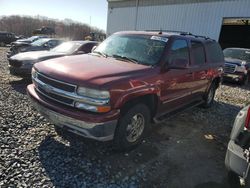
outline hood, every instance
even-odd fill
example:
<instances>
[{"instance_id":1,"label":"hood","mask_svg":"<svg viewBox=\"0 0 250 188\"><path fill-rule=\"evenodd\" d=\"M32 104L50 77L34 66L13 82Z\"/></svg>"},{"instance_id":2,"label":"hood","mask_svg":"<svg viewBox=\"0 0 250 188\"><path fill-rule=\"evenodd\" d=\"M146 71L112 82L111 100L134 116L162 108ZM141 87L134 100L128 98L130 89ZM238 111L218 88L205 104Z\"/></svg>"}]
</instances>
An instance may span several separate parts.
<instances>
[{"instance_id":1,"label":"hood","mask_svg":"<svg viewBox=\"0 0 250 188\"><path fill-rule=\"evenodd\" d=\"M225 58L225 62L228 63L236 64L237 65L241 66L242 65L244 61L239 59L229 58Z\"/></svg>"},{"instance_id":2,"label":"hood","mask_svg":"<svg viewBox=\"0 0 250 188\"><path fill-rule=\"evenodd\" d=\"M45 61L35 64L35 68L40 72L50 77L63 81L81 86L92 87L105 88L109 84L119 80L137 78L135 77L146 75L150 75L152 70L153 70L151 66L147 66L118 60L109 57L107 58L86 54L82 55L67 56L58 58Z\"/></svg>"},{"instance_id":3,"label":"hood","mask_svg":"<svg viewBox=\"0 0 250 188\"><path fill-rule=\"evenodd\" d=\"M14 41L16 42L12 42L11 44L16 46L25 45L30 45L31 41Z\"/></svg>"},{"instance_id":4,"label":"hood","mask_svg":"<svg viewBox=\"0 0 250 188\"><path fill-rule=\"evenodd\" d=\"M47 59L55 57L59 57L65 55L66 55L66 54L54 52L48 51L44 50L46 51L36 51L26 52L20 53L11 57L11 59L20 60L18 61L31 60L36 60Z\"/></svg>"}]
</instances>

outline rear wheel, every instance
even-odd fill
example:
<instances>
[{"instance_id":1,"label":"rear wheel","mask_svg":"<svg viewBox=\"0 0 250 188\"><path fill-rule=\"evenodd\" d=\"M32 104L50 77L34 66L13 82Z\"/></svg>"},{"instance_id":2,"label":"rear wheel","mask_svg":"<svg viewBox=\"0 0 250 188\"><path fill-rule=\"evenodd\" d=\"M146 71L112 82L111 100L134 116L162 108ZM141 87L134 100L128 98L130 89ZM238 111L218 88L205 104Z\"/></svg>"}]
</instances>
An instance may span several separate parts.
<instances>
[{"instance_id":1,"label":"rear wheel","mask_svg":"<svg viewBox=\"0 0 250 188\"><path fill-rule=\"evenodd\" d=\"M137 145L140 144L143 139L148 131L150 127L150 120L151 116L149 108L144 104L138 104L126 110L126 111L119 120L118 125L115 132L114 139L114 143L115 149L120 150L127 150L131 149Z\"/></svg>"},{"instance_id":2,"label":"rear wheel","mask_svg":"<svg viewBox=\"0 0 250 188\"><path fill-rule=\"evenodd\" d=\"M214 98L216 90L216 84L213 82L210 87L204 98L205 102L204 100L203 106L204 108L208 108L211 107L214 101Z\"/></svg>"}]
</instances>

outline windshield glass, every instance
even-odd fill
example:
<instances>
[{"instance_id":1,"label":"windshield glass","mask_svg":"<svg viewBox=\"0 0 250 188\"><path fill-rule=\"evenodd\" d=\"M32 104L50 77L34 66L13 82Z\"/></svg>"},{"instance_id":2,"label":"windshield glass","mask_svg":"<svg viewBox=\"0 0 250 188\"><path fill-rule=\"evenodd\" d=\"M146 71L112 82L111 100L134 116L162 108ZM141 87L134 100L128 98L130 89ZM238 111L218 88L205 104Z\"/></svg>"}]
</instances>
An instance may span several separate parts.
<instances>
[{"instance_id":1,"label":"windshield glass","mask_svg":"<svg viewBox=\"0 0 250 188\"><path fill-rule=\"evenodd\" d=\"M72 53L78 49L82 44L78 42L65 42L60 45L52 49L51 50L51 51L61 53Z\"/></svg>"},{"instance_id":2,"label":"windshield glass","mask_svg":"<svg viewBox=\"0 0 250 188\"><path fill-rule=\"evenodd\" d=\"M41 46L46 43L49 39L40 39L36 40L36 41L31 43L32 45L37 46Z\"/></svg>"},{"instance_id":3,"label":"windshield glass","mask_svg":"<svg viewBox=\"0 0 250 188\"><path fill-rule=\"evenodd\" d=\"M160 59L163 53L165 47L168 40L167 38L155 36L151 36L125 35L112 35L112 36L108 38L97 47L94 52L95 53L101 54L105 56L109 56L111 57L118 58L136 63L148 65L153 65L157 63Z\"/></svg>"},{"instance_id":4,"label":"windshield glass","mask_svg":"<svg viewBox=\"0 0 250 188\"><path fill-rule=\"evenodd\" d=\"M245 61L250 62L250 50L236 49L225 49L223 52L225 57L227 58L231 58L238 59Z\"/></svg>"}]
</instances>

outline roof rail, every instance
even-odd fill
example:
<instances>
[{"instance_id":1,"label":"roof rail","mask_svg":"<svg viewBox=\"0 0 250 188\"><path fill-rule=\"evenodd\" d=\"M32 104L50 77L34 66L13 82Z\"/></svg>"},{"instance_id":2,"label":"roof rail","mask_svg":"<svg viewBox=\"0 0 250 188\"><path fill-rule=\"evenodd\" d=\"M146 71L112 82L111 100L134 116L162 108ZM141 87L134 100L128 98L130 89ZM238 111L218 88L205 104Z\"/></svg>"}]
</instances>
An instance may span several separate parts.
<instances>
[{"instance_id":1,"label":"roof rail","mask_svg":"<svg viewBox=\"0 0 250 188\"><path fill-rule=\"evenodd\" d=\"M196 38L202 38L206 40L214 40L208 37L208 36L194 35L190 33L188 34L182 33L179 35L183 35L186 36L187 35L192 36Z\"/></svg>"},{"instance_id":2,"label":"roof rail","mask_svg":"<svg viewBox=\"0 0 250 188\"><path fill-rule=\"evenodd\" d=\"M179 31L173 30L165 30L159 29L161 30L144 30L150 32L150 31L153 32L159 32L159 34L163 34L161 33L164 32L176 33L180 35L187 36L192 36L196 38L202 38L206 40L209 40L216 41L212 39L207 36L197 35L195 35L190 32Z\"/></svg>"},{"instance_id":3,"label":"roof rail","mask_svg":"<svg viewBox=\"0 0 250 188\"><path fill-rule=\"evenodd\" d=\"M159 32L159 34L162 34L162 32L168 32L175 33L183 35L193 35L189 32L180 31L172 30L165 30L159 29L161 30L144 30L150 32L150 31L153 32Z\"/></svg>"}]
</instances>

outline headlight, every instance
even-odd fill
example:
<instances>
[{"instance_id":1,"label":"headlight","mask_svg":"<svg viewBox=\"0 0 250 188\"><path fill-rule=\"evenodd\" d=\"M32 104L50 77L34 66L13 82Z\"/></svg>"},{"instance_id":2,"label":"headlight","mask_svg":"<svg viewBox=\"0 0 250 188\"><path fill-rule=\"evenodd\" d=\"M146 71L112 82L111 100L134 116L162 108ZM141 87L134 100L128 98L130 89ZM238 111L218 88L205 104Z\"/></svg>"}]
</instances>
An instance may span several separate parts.
<instances>
[{"instance_id":1,"label":"headlight","mask_svg":"<svg viewBox=\"0 0 250 188\"><path fill-rule=\"evenodd\" d=\"M246 73L247 71L245 67L246 66L237 66L236 68L236 72L242 72Z\"/></svg>"},{"instance_id":2,"label":"headlight","mask_svg":"<svg viewBox=\"0 0 250 188\"><path fill-rule=\"evenodd\" d=\"M32 78L35 79L37 78L37 72L33 67L31 73L32 74Z\"/></svg>"},{"instance_id":3,"label":"headlight","mask_svg":"<svg viewBox=\"0 0 250 188\"><path fill-rule=\"evenodd\" d=\"M77 91L77 95L78 94L82 96L91 97L89 98L104 99L109 99L110 97L110 93L107 91L103 91L92 89L87 88L83 87L78 87Z\"/></svg>"},{"instance_id":4,"label":"headlight","mask_svg":"<svg viewBox=\"0 0 250 188\"><path fill-rule=\"evenodd\" d=\"M83 102L78 101L75 103L75 107L86 110L94 112L101 112L99 113L107 112L111 110L111 108L109 105L110 94L109 91L104 91L92 89L87 88L83 87L78 87L77 92L77 94L81 96L87 97L90 99L84 99L87 101Z\"/></svg>"}]
</instances>

